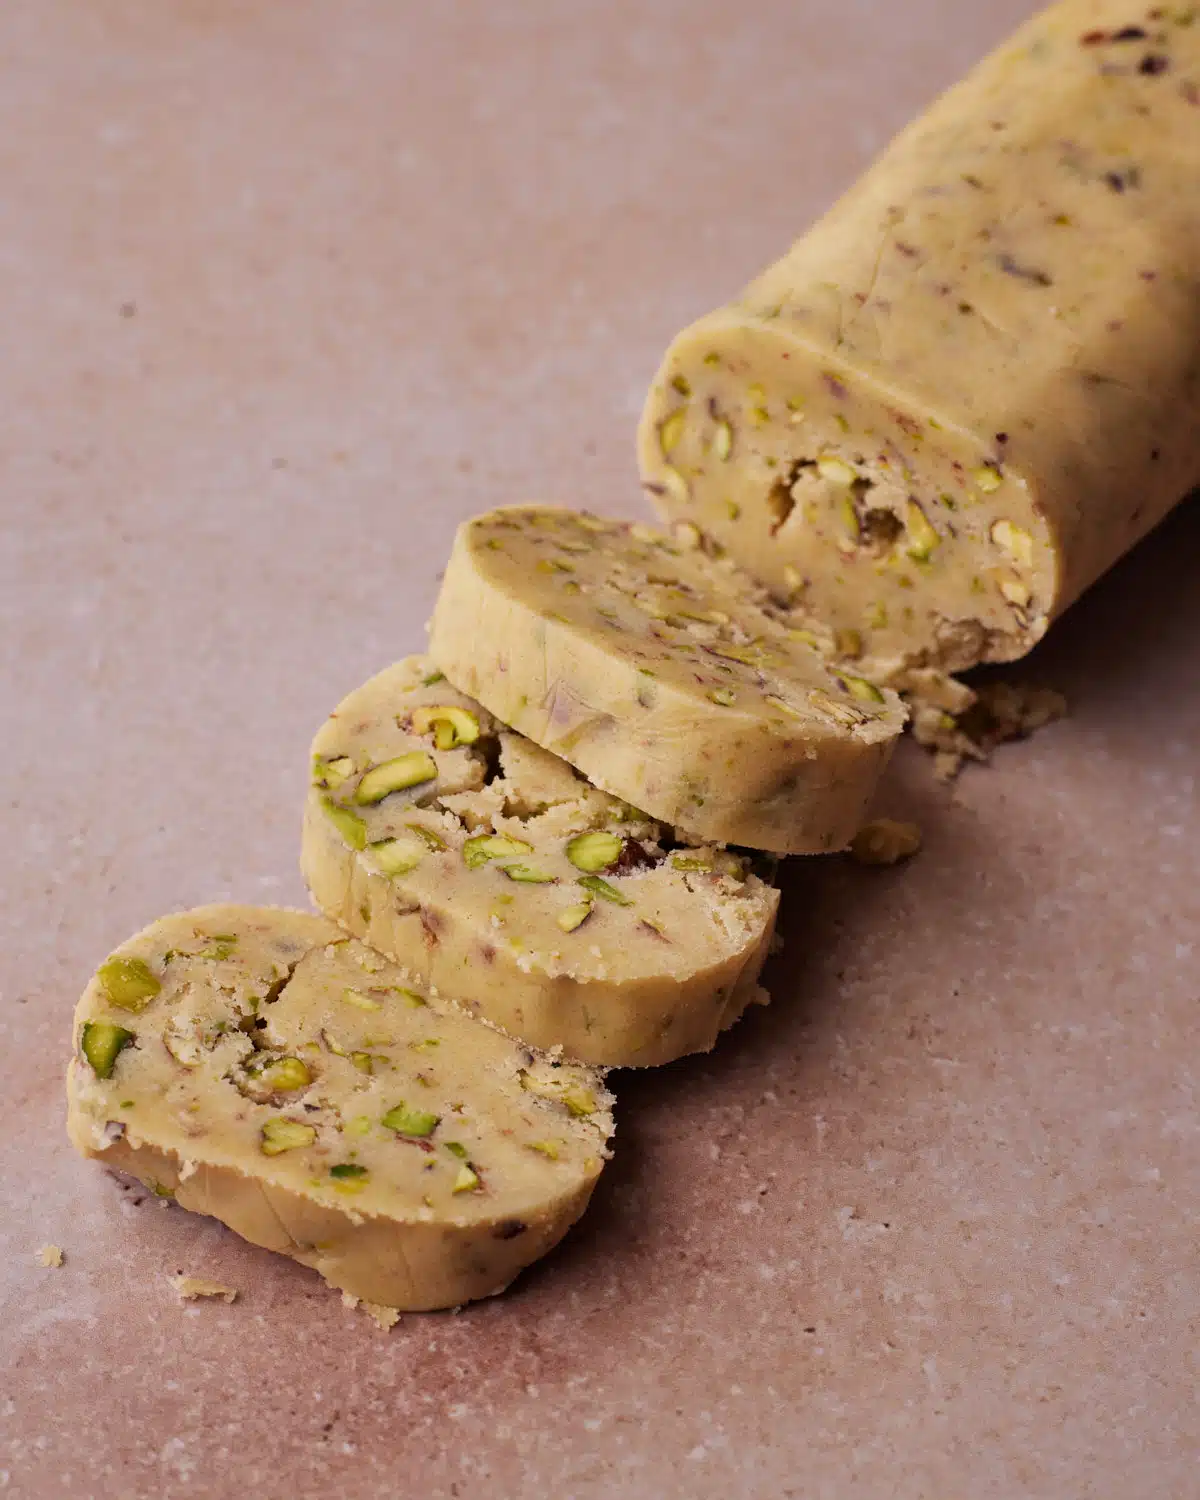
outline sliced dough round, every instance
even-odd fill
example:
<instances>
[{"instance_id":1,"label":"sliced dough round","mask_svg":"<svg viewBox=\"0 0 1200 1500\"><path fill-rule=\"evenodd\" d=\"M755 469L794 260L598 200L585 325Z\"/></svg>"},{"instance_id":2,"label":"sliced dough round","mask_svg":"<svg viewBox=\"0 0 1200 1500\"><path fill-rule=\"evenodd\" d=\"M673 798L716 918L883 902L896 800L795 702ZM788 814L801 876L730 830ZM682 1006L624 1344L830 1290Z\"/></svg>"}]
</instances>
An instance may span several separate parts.
<instances>
[{"instance_id":1,"label":"sliced dough round","mask_svg":"<svg viewBox=\"0 0 1200 1500\"><path fill-rule=\"evenodd\" d=\"M746 581L717 562L653 529L559 509L523 505L490 512L460 526L432 621L430 654L451 680L528 738L572 763L598 786L647 810L687 836L785 853L818 852L843 847L856 832L904 721L897 696L831 667L800 633L787 630L760 610Z\"/></svg>"},{"instance_id":2,"label":"sliced dough round","mask_svg":"<svg viewBox=\"0 0 1200 1500\"><path fill-rule=\"evenodd\" d=\"M331 1285L375 1305L412 1311L448 1307L502 1291L518 1272L551 1249L582 1214L610 1149L612 1101L597 1070L545 1060L443 1001L414 991L395 967L321 917L277 909L213 906L163 918L128 941L100 967L77 1006L68 1085L68 1132L77 1150L135 1176L185 1207L216 1217L245 1238L311 1266Z\"/></svg>"},{"instance_id":3,"label":"sliced dough round","mask_svg":"<svg viewBox=\"0 0 1200 1500\"><path fill-rule=\"evenodd\" d=\"M411 657L377 675L341 703L313 741L313 778L304 821L302 869L318 907L425 982L527 1043L600 1065L655 1065L711 1046L752 1000L766 999L756 981L769 948L779 897L740 857L714 848L673 848L669 831L585 782L570 766L497 723L478 703L453 689L427 658Z\"/></svg>"}]
</instances>

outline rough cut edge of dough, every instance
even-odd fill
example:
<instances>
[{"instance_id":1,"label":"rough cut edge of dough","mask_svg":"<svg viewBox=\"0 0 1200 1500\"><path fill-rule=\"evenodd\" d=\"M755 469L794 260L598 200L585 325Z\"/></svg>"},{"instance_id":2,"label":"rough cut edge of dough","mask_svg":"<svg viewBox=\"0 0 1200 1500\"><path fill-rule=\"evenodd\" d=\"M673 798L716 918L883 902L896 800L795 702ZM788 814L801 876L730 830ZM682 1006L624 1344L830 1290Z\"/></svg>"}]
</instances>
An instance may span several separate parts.
<instances>
[{"instance_id":1,"label":"rough cut edge of dough","mask_svg":"<svg viewBox=\"0 0 1200 1500\"><path fill-rule=\"evenodd\" d=\"M986 764L999 745L1028 737L1066 716L1069 710L1066 697L1055 689L996 678L972 688L952 678L946 680L967 695L962 707L951 712L940 695L933 699L916 688L907 695L911 710L910 730L917 743L934 754L934 777L944 784L954 780L967 762Z\"/></svg>"},{"instance_id":2,"label":"rough cut edge of dough","mask_svg":"<svg viewBox=\"0 0 1200 1500\"><path fill-rule=\"evenodd\" d=\"M48 1243L41 1246L36 1253L36 1259L41 1266L47 1268L57 1268L63 1266L65 1257L63 1251L59 1246Z\"/></svg>"},{"instance_id":3,"label":"rough cut edge of dough","mask_svg":"<svg viewBox=\"0 0 1200 1500\"><path fill-rule=\"evenodd\" d=\"M341 1299L343 1306L350 1310L360 1307L377 1325L382 1331L388 1332L402 1317L400 1310L394 1307L362 1300L350 1293L343 1291Z\"/></svg>"},{"instance_id":4,"label":"rough cut edge of dough","mask_svg":"<svg viewBox=\"0 0 1200 1500\"><path fill-rule=\"evenodd\" d=\"M238 1290L214 1281L179 1273L167 1278L182 1301L190 1301L205 1298L219 1298L230 1304L234 1302L239 1294Z\"/></svg>"}]
</instances>

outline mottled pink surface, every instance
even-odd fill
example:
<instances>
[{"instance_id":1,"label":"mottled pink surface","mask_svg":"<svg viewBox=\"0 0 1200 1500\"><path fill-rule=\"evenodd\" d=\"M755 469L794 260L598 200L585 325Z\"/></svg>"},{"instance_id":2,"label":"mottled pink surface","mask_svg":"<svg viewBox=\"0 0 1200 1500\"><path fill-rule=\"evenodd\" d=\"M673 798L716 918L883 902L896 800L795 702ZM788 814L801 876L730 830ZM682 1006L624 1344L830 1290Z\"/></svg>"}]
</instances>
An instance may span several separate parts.
<instances>
[{"instance_id":1,"label":"mottled pink surface","mask_svg":"<svg viewBox=\"0 0 1200 1500\"><path fill-rule=\"evenodd\" d=\"M5 780L0 898L0 1492L25 1497L597 1497L1187 1500L1197 1494L1198 957L1200 511L1193 501L1061 624L1029 672L1072 696L1074 717L945 791L906 746L880 807L922 821L928 846L909 867L865 872L837 857L788 867L788 947L773 968L774 1005L741 1025L714 1056L619 1080L619 1152L582 1227L506 1298L453 1315L408 1317L386 1336L303 1270L116 1183L72 1154L63 1136L61 1079L73 1000L107 949L163 910L218 899L301 903L295 848L309 736L343 692L417 647L455 521L492 503L543 496L638 515L631 437L643 390L668 336L779 252L901 123L1028 10L1023 1L768 0L728 7L701 0L341 0L37 0L0 9L1 622ZM165 1278L178 1269L240 1287L239 1302L181 1308ZM62 1270L34 1264L45 1241L65 1247Z\"/></svg>"}]
</instances>

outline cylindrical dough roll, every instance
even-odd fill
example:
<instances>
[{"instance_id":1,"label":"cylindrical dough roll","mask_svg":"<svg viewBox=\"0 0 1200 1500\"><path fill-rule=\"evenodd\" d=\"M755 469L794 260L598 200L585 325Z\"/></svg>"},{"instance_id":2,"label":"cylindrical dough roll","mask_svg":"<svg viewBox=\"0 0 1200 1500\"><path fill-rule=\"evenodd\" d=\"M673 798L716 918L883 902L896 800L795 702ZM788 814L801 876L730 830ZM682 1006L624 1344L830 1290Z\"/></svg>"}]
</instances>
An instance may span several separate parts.
<instances>
[{"instance_id":1,"label":"cylindrical dough roll","mask_svg":"<svg viewBox=\"0 0 1200 1500\"><path fill-rule=\"evenodd\" d=\"M68 1081L68 1133L80 1152L137 1177L181 1206L214 1216L245 1238L315 1268L329 1284L369 1302L403 1310L443 1308L501 1291L521 1269L548 1251L582 1214L610 1149L612 1100L599 1072L539 1057L444 1001L409 989L399 970L322 918L302 912L221 905L165 917L124 943L100 968L78 1003Z\"/></svg>"},{"instance_id":2,"label":"cylindrical dough roll","mask_svg":"<svg viewBox=\"0 0 1200 1500\"><path fill-rule=\"evenodd\" d=\"M649 395L638 439L644 483L665 516L692 521L798 612L834 630L843 653L862 657L880 676L901 665L960 668L1021 657L1061 612L1200 480L1200 22L1191 6L1146 7L1123 0L1064 0L1032 21L897 138L871 170L738 300L685 329L672 344Z\"/></svg>"},{"instance_id":3,"label":"cylindrical dough roll","mask_svg":"<svg viewBox=\"0 0 1200 1500\"><path fill-rule=\"evenodd\" d=\"M757 586L702 554L694 528L689 543L656 530L558 508L529 505L501 508L465 522L457 532L430 628L430 654L453 682L531 740L573 764L596 785L669 824L690 841L711 840L781 853L812 853L841 848L855 835L905 719L899 700L860 677L829 666L801 632L785 629L759 606Z\"/></svg>"},{"instance_id":4,"label":"cylindrical dough roll","mask_svg":"<svg viewBox=\"0 0 1200 1500\"><path fill-rule=\"evenodd\" d=\"M770 945L780 894L748 869L748 861L714 848L673 849L671 832L589 784L567 764L499 724L479 703L454 689L428 658L410 657L378 674L342 701L313 741L313 779L304 820L301 868L321 910L425 982L526 1043L604 1066L647 1066L710 1048L750 1003L767 998L757 982Z\"/></svg>"}]
</instances>

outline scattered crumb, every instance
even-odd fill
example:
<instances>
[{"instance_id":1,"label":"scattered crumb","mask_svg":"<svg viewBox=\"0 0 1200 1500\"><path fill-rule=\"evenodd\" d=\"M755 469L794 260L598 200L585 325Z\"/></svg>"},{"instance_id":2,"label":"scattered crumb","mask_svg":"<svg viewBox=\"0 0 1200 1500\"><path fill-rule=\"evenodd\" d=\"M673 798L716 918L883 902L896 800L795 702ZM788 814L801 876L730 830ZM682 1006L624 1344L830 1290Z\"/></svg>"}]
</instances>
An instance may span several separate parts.
<instances>
[{"instance_id":1,"label":"scattered crumb","mask_svg":"<svg viewBox=\"0 0 1200 1500\"><path fill-rule=\"evenodd\" d=\"M168 1278L180 1298L185 1301L203 1298L221 1298L227 1303L233 1303L239 1294L237 1290L216 1282L179 1273Z\"/></svg>"},{"instance_id":2,"label":"scattered crumb","mask_svg":"<svg viewBox=\"0 0 1200 1500\"><path fill-rule=\"evenodd\" d=\"M64 1264L64 1251L56 1245L50 1244L45 1244L38 1251L36 1257L41 1266L48 1268L58 1268Z\"/></svg>"},{"instance_id":3,"label":"scattered crumb","mask_svg":"<svg viewBox=\"0 0 1200 1500\"><path fill-rule=\"evenodd\" d=\"M384 1332L388 1331L400 1320L400 1313L396 1308L384 1305L367 1302L362 1302L362 1306L365 1311Z\"/></svg>"},{"instance_id":4,"label":"scattered crumb","mask_svg":"<svg viewBox=\"0 0 1200 1500\"><path fill-rule=\"evenodd\" d=\"M919 825L881 817L863 826L851 841L849 852L856 862L866 865L889 866L916 854L921 847L922 840Z\"/></svg>"},{"instance_id":5,"label":"scattered crumb","mask_svg":"<svg viewBox=\"0 0 1200 1500\"><path fill-rule=\"evenodd\" d=\"M966 761L986 762L998 744L1028 736L1067 714L1067 699L1056 690L996 680L972 690L968 705L953 712L931 697L922 696L921 688L914 683L909 701L912 733L919 744L934 752L934 776L942 782L953 780Z\"/></svg>"},{"instance_id":6,"label":"scattered crumb","mask_svg":"<svg viewBox=\"0 0 1200 1500\"><path fill-rule=\"evenodd\" d=\"M359 1306L359 1299L348 1292L343 1291L341 1295L342 1305L351 1311Z\"/></svg>"}]
</instances>

